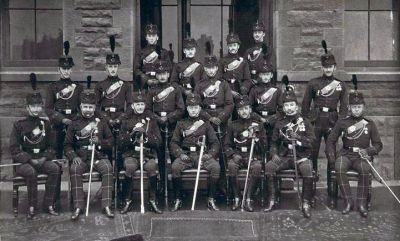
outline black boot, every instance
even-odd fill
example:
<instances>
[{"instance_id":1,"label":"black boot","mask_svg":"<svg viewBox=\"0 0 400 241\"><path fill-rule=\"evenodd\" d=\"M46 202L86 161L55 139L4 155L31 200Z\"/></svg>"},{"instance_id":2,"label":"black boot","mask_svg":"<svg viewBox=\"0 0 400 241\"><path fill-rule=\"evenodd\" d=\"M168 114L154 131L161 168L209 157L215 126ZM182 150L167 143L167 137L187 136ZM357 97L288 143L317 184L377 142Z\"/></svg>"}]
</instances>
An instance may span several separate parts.
<instances>
[{"instance_id":1,"label":"black boot","mask_svg":"<svg viewBox=\"0 0 400 241\"><path fill-rule=\"evenodd\" d=\"M76 208L72 214L71 216L71 220L75 221L76 219L77 221L80 215L81 213L82 215L82 210L80 208Z\"/></svg>"},{"instance_id":2,"label":"black boot","mask_svg":"<svg viewBox=\"0 0 400 241\"><path fill-rule=\"evenodd\" d=\"M182 206L182 200L180 199L176 199L174 203L174 207L170 210L173 212L174 212L178 211Z\"/></svg>"},{"instance_id":3,"label":"black boot","mask_svg":"<svg viewBox=\"0 0 400 241\"><path fill-rule=\"evenodd\" d=\"M269 194L269 201L268 205L264 210L264 212L269 212L273 210L275 208L276 204L276 194L274 178L270 177L268 177L266 178L267 184L267 191Z\"/></svg>"},{"instance_id":4,"label":"black boot","mask_svg":"<svg viewBox=\"0 0 400 241\"><path fill-rule=\"evenodd\" d=\"M182 207L182 198L181 196L182 182L181 178L172 178L173 187L175 194L175 201L174 206L171 211L174 212L178 210Z\"/></svg>"},{"instance_id":5,"label":"black boot","mask_svg":"<svg viewBox=\"0 0 400 241\"><path fill-rule=\"evenodd\" d=\"M114 213L112 212L110 207L108 206L106 206L103 211L105 215L109 218L114 218Z\"/></svg>"},{"instance_id":6,"label":"black boot","mask_svg":"<svg viewBox=\"0 0 400 241\"><path fill-rule=\"evenodd\" d=\"M352 212L353 206L353 201L351 200L346 200L345 203L345 207L342 211L343 216L344 215L347 215L351 210Z\"/></svg>"},{"instance_id":7,"label":"black boot","mask_svg":"<svg viewBox=\"0 0 400 241\"><path fill-rule=\"evenodd\" d=\"M120 212L121 214L125 214L133 209L132 193L133 189L133 182L132 177L125 176L124 183L124 197L125 201L124 206L121 210Z\"/></svg>"},{"instance_id":8,"label":"black boot","mask_svg":"<svg viewBox=\"0 0 400 241\"><path fill-rule=\"evenodd\" d=\"M216 204L215 201L215 199L213 198L208 198L208 202L207 205L209 210L214 211L219 211L219 209Z\"/></svg>"},{"instance_id":9,"label":"black boot","mask_svg":"<svg viewBox=\"0 0 400 241\"><path fill-rule=\"evenodd\" d=\"M60 213L56 212L53 206L49 206L47 209L47 211L50 215L54 216L58 216L59 214Z\"/></svg>"},{"instance_id":10,"label":"black boot","mask_svg":"<svg viewBox=\"0 0 400 241\"><path fill-rule=\"evenodd\" d=\"M231 176L230 175L229 180L232 190L234 198L232 206L232 211L236 211L240 206L240 201L238 187L238 180L236 176Z\"/></svg>"},{"instance_id":11,"label":"black boot","mask_svg":"<svg viewBox=\"0 0 400 241\"><path fill-rule=\"evenodd\" d=\"M311 216L311 206L309 201L307 200L303 200L302 210L303 212L303 216L306 218L310 218Z\"/></svg>"},{"instance_id":12,"label":"black boot","mask_svg":"<svg viewBox=\"0 0 400 241\"><path fill-rule=\"evenodd\" d=\"M365 218L368 216L368 210L364 204L362 202L359 206L359 211L361 216Z\"/></svg>"},{"instance_id":13,"label":"black boot","mask_svg":"<svg viewBox=\"0 0 400 241\"><path fill-rule=\"evenodd\" d=\"M32 220L34 218L35 214L35 208L32 206L30 206L27 213L27 218L28 220Z\"/></svg>"},{"instance_id":14,"label":"black boot","mask_svg":"<svg viewBox=\"0 0 400 241\"><path fill-rule=\"evenodd\" d=\"M131 200L126 200L124 206L121 210L120 212L121 214L125 214L133 209L133 201Z\"/></svg>"},{"instance_id":15,"label":"black boot","mask_svg":"<svg viewBox=\"0 0 400 241\"><path fill-rule=\"evenodd\" d=\"M162 214L163 212L159 209L155 200L151 200L150 198L149 203L150 210L158 214Z\"/></svg>"},{"instance_id":16,"label":"black boot","mask_svg":"<svg viewBox=\"0 0 400 241\"><path fill-rule=\"evenodd\" d=\"M218 180L220 179L212 177L211 177L209 181L208 189L209 193L208 197L214 199L215 197L216 192L218 185Z\"/></svg>"},{"instance_id":17,"label":"black boot","mask_svg":"<svg viewBox=\"0 0 400 241\"><path fill-rule=\"evenodd\" d=\"M158 208L156 200L157 181L157 176L151 176L153 177L149 177L149 204L150 210L156 213L161 214L162 214L162 211Z\"/></svg>"},{"instance_id":18,"label":"black boot","mask_svg":"<svg viewBox=\"0 0 400 241\"><path fill-rule=\"evenodd\" d=\"M233 201L232 208L231 207L232 211L234 211L238 210L238 209L240 206L240 199L239 197L235 197Z\"/></svg>"},{"instance_id":19,"label":"black boot","mask_svg":"<svg viewBox=\"0 0 400 241\"><path fill-rule=\"evenodd\" d=\"M251 197L257 182L257 180L253 177L249 177L248 182L248 186L246 192L247 190L246 197L247 197L244 204L244 209L249 212L253 212L254 210L253 205L252 207Z\"/></svg>"}]
</instances>

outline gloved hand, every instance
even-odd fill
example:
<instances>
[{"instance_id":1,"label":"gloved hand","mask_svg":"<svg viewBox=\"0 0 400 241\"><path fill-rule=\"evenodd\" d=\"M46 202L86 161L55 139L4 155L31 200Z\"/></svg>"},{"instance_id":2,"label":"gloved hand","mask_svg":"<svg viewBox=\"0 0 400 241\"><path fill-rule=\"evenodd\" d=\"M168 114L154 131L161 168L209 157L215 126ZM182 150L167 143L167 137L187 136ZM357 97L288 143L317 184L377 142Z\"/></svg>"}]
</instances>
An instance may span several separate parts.
<instances>
[{"instance_id":1,"label":"gloved hand","mask_svg":"<svg viewBox=\"0 0 400 241\"><path fill-rule=\"evenodd\" d=\"M216 125L220 125L221 124L221 120L217 117L211 117L210 120L210 122Z\"/></svg>"},{"instance_id":2,"label":"gloved hand","mask_svg":"<svg viewBox=\"0 0 400 241\"><path fill-rule=\"evenodd\" d=\"M98 135L97 137L96 135L92 137L90 141L91 141L91 145L92 144L98 145L100 141L99 140Z\"/></svg>"},{"instance_id":3,"label":"gloved hand","mask_svg":"<svg viewBox=\"0 0 400 241\"><path fill-rule=\"evenodd\" d=\"M189 161L190 160L189 156L185 154L181 154L180 157L181 160L185 162Z\"/></svg>"},{"instance_id":4,"label":"gloved hand","mask_svg":"<svg viewBox=\"0 0 400 241\"><path fill-rule=\"evenodd\" d=\"M76 165L80 165L82 163L82 159L79 157L74 157L72 161L72 163Z\"/></svg>"},{"instance_id":5,"label":"gloved hand","mask_svg":"<svg viewBox=\"0 0 400 241\"><path fill-rule=\"evenodd\" d=\"M204 155L203 153L202 161L205 162L212 158L213 157L209 154L205 153Z\"/></svg>"},{"instance_id":6,"label":"gloved hand","mask_svg":"<svg viewBox=\"0 0 400 241\"><path fill-rule=\"evenodd\" d=\"M276 161L280 161L280 157L276 154L274 154L271 159L271 161L278 162Z\"/></svg>"},{"instance_id":7,"label":"gloved hand","mask_svg":"<svg viewBox=\"0 0 400 241\"><path fill-rule=\"evenodd\" d=\"M62 121L63 124L66 125L70 125L72 122L73 121L67 118L63 118Z\"/></svg>"}]
</instances>

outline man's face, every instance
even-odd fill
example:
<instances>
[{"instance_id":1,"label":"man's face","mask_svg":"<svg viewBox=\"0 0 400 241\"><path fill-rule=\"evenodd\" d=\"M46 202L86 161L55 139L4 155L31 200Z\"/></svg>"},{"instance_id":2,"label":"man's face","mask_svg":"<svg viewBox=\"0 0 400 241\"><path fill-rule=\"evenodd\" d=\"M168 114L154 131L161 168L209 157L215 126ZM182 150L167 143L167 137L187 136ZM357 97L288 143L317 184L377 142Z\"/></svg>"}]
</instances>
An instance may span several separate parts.
<instances>
[{"instance_id":1,"label":"man's face","mask_svg":"<svg viewBox=\"0 0 400 241\"><path fill-rule=\"evenodd\" d=\"M157 34L146 34L146 37L145 37L148 44L151 45L156 45L159 38Z\"/></svg>"},{"instance_id":2,"label":"man's face","mask_svg":"<svg viewBox=\"0 0 400 241\"><path fill-rule=\"evenodd\" d=\"M296 115L298 111L298 106L296 102L294 101L290 101L292 102L284 102L283 105L283 111L284 111L286 115L291 116Z\"/></svg>"},{"instance_id":3,"label":"man's face","mask_svg":"<svg viewBox=\"0 0 400 241\"><path fill-rule=\"evenodd\" d=\"M156 77L157 79L160 83L164 83L168 82L168 81L170 74L167 72L159 72L161 73L156 73Z\"/></svg>"},{"instance_id":4,"label":"man's face","mask_svg":"<svg viewBox=\"0 0 400 241\"><path fill-rule=\"evenodd\" d=\"M189 105L188 107L187 105L187 110L190 117L198 117L200 113L201 109L200 105Z\"/></svg>"},{"instance_id":5,"label":"man's face","mask_svg":"<svg viewBox=\"0 0 400 241\"><path fill-rule=\"evenodd\" d=\"M218 66L214 66L210 67L204 67L204 69L208 77L214 77L216 74L218 70Z\"/></svg>"},{"instance_id":6,"label":"man's face","mask_svg":"<svg viewBox=\"0 0 400 241\"><path fill-rule=\"evenodd\" d=\"M96 106L95 104L88 104L82 103L80 106L81 112L83 117L88 118L92 117L94 114Z\"/></svg>"},{"instance_id":7,"label":"man's face","mask_svg":"<svg viewBox=\"0 0 400 241\"><path fill-rule=\"evenodd\" d=\"M257 31L253 31L253 39L256 41L254 42L260 43L264 41L265 33L264 31L259 30Z\"/></svg>"},{"instance_id":8,"label":"man's face","mask_svg":"<svg viewBox=\"0 0 400 241\"><path fill-rule=\"evenodd\" d=\"M229 44L228 45L228 50L230 54L234 54L238 53L238 51L240 47L239 43L231 43Z\"/></svg>"},{"instance_id":9,"label":"man's face","mask_svg":"<svg viewBox=\"0 0 400 241\"><path fill-rule=\"evenodd\" d=\"M194 58L196 53L196 48L194 47L190 47L192 48L184 48L183 51L186 58Z\"/></svg>"},{"instance_id":10,"label":"man's face","mask_svg":"<svg viewBox=\"0 0 400 241\"><path fill-rule=\"evenodd\" d=\"M31 104L27 106L27 110L30 116L34 117L38 117L41 112L42 112L43 108L41 104Z\"/></svg>"},{"instance_id":11,"label":"man's face","mask_svg":"<svg viewBox=\"0 0 400 241\"><path fill-rule=\"evenodd\" d=\"M118 72L119 65L115 65L117 64L113 65L107 64L106 67L106 69L108 73L108 75L112 77L117 76Z\"/></svg>"},{"instance_id":12,"label":"man's face","mask_svg":"<svg viewBox=\"0 0 400 241\"><path fill-rule=\"evenodd\" d=\"M72 68L67 68L59 67L59 70L61 78L66 79L70 78L72 70Z\"/></svg>"},{"instance_id":13,"label":"man's face","mask_svg":"<svg viewBox=\"0 0 400 241\"><path fill-rule=\"evenodd\" d=\"M363 115L364 111L364 104L353 104L355 105L350 105L350 109L351 115L355 117L359 117Z\"/></svg>"},{"instance_id":14,"label":"man's face","mask_svg":"<svg viewBox=\"0 0 400 241\"><path fill-rule=\"evenodd\" d=\"M144 112L145 108L145 103L143 102L136 102L132 104L133 108L135 112L135 113L140 114L142 114Z\"/></svg>"},{"instance_id":15,"label":"man's face","mask_svg":"<svg viewBox=\"0 0 400 241\"><path fill-rule=\"evenodd\" d=\"M246 119L250 118L250 115L252 111L251 107L249 105L245 105L247 106L244 106L238 109L238 114L241 118Z\"/></svg>"},{"instance_id":16,"label":"man's face","mask_svg":"<svg viewBox=\"0 0 400 241\"><path fill-rule=\"evenodd\" d=\"M271 72L261 72L259 73L259 77L261 81L261 82L265 83L269 83L271 80L273 76L273 73Z\"/></svg>"},{"instance_id":17,"label":"man's face","mask_svg":"<svg viewBox=\"0 0 400 241\"><path fill-rule=\"evenodd\" d=\"M323 66L321 67L324 75L328 77L332 76L336 68L336 66L334 65L329 65L331 66L327 66L325 67Z\"/></svg>"}]
</instances>

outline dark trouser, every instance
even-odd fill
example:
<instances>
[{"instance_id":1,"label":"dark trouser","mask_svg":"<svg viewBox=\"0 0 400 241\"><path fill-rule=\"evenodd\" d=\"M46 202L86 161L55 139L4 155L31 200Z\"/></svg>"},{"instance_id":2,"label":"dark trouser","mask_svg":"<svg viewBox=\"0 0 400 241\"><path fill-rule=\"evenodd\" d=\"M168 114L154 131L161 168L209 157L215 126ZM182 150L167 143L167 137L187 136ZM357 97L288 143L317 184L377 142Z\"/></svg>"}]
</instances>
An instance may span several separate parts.
<instances>
[{"instance_id":1,"label":"dark trouser","mask_svg":"<svg viewBox=\"0 0 400 241\"><path fill-rule=\"evenodd\" d=\"M70 170L71 190L74 203L74 207L82 209L84 206L84 197L82 177L83 173L90 171L90 163L81 162L81 165L73 164L71 165ZM102 207L111 206L112 195L113 185L113 169L111 164L109 160L105 159L100 159L102 160L98 160L94 163L93 170L100 172L102 181Z\"/></svg>"},{"instance_id":2,"label":"dark trouser","mask_svg":"<svg viewBox=\"0 0 400 241\"><path fill-rule=\"evenodd\" d=\"M182 171L191 168L197 168L198 164L199 155L196 153L189 153L190 160L186 162L183 161L179 158L175 159L175 160L172 164L172 176L174 180L173 182L175 194L176 198L182 198L181 193L182 186L180 181ZM211 198L214 198L216 189L216 185L220 176L220 166L218 162L213 158L211 158L206 161L202 160L202 168L210 172L211 179L208 185L209 187L209 192L208 196Z\"/></svg>"},{"instance_id":3,"label":"dark trouser","mask_svg":"<svg viewBox=\"0 0 400 241\"><path fill-rule=\"evenodd\" d=\"M167 172L167 163L165 150L166 142L167 142L168 147L176 125L171 125L169 126L168 127L168 133L166 133L166 128L162 126L160 126L162 139L162 143L163 143L161 148L158 148L158 154L157 152L158 160L158 165L160 176L160 183L161 187L165 187L165 184ZM168 134L168 139L166 139L166 134Z\"/></svg>"},{"instance_id":4,"label":"dark trouser","mask_svg":"<svg viewBox=\"0 0 400 241\"><path fill-rule=\"evenodd\" d=\"M133 192L133 179L135 171L140 168L140 162L137 158L133 157L128 157L124 158L124 165L126 172L126 180L125 184L126 186L125 188L126 192L124 196L126 201L134 199L133 198L132 196ZM150 200L155 200L155 194L157 186L157 172L158 166L155 160L156 159L145 159L144 161L143 168L147 173L148 178L149 176L149 196Z\"/></svg>"},{"instance_id":5,"label":"dark trouser","mask_svg":"<svg viewBox=\"0 0 400 241\"><path fill-rule=\"evenodd\" d=\"M369 175L371 171L370 167L366 161L362 160L357 153L350 153L352 154L342 155L338 157L335 163L335 168L337 175L337 181L340 189L343 196L346 201L352 201L352 196L350 187L346 172L352 169L359 173L359 176L357 190L357 197L359 205L366 205L366 200L368 196L369 186Z\"/></svg>"},{"instance_id":6,"label":"dark trouser","mask_svg":"<svg viewBox=\"0 0 400 241\"><path fill-rule=\"evenodd\" d=\"M29 206L36 207L37 203L37 195L38 191L37 186L37 177L38 173L44 173L48 175L48 177L45 186L45 190L44 201L43 206L47 207L54 204L55 197L61 172L60 166L54 162L50 161L45 161L42 166L36 168L31 165L32 164L26 163L16 167L16 175L21 176L26 180L27 186L28 196L28 200Z\"/></svg>"},{"instance_id":7,"label":"dark trouser","mask_svg":"<svg viewBox=\"0 0 400 241\"><path fill-rule=\"evenodd\" d=\"M63 157L64 143L65 137L66 131L65 133L64 125L62 125L54 128L55 132L56 142L56 156L58 159L62 159Z\"/></svg>"},{"instance_id":8,"label":"dark trouser","mask_svg":"<svg viewBox=\"0 0 400 241\"><path fill-rule=\"evenodd\" d=\"M310 201L313 196L313 177L312 170L313 172L313 167L312 163L310 159L303 159L298 165L298 169L303 178L303 199ZM294 162L293 157L287 156L286 157L282 157L278 160L271 160L266 164L265 168L265 172L268 180L271 181L275 177L277 172L285 169L294 168ZM297 161L300 161L299 157Z\"/></svg>"},{"instance_id":9,"label":"dark trouser","mask_svg":"<svg viewBox=\"0 0 400 241\"><path fill-rule=\"evenodd\" d=\"M247 171L248 165L248 157L243 156L235 154L232 159L231 158L228 162L228 174L230 181L234 197L234 198L238 198L239 196L238 184L237 177L239 169L245 168ZM253 159L253 160L250 165L249 176L248 184L249 183L253 184L247 188L247 197L250 198L255 185L261 174L262 166L261 161L257 159Z\"/></svg>"}]
</instances>

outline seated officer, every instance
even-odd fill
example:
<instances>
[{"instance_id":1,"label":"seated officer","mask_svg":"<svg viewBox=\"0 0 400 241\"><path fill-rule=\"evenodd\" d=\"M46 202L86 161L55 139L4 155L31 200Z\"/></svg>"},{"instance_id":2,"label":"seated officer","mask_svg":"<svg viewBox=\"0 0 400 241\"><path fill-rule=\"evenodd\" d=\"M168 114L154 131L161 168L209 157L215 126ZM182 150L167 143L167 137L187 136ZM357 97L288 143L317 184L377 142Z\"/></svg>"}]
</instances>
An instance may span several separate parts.
<instances>
[{"instance_id":1,"label":"seated officer","mask_svg":"<svg viewBox=\"0 0 400 241\"><path fill-rule=\"evenodd\" d=\"M367 218L368 212L366 206L366 202L369 186L369 176L371 169L367 161L372 161L372 156L376 155L382 150L383 146L375 122L364 116L365 103L362 93L352 92L349 95L350 116L339 120L334 127L329 136L327 141L326 152L329 163L335 163L335 170L337 174L338 185L345 200L346 205L342 212L344 215L349 213L353 207L353 202L349 182L347 178L346 172L350 169L357 171L359 175L357 194L360 215ZM339 153L339 155L335 160L335 147L339 136L342 136L343 146Z\"/></svg>"},{"instance_id":2,"label":"seated officer","mask_svg":"<svg viewBox=\"0 0 400 241\"><path fill-rule=\"evenodd\" d=\"M133 207L133 179L135 171L140 167L140 140L142 134L143 136L144 143L143 146L143 167L149 178L149 204L152 211L162 214L162 211L157 206L156 202L157 174L158 166L155 159L157 150L161 144L161 138L160 131L155 121L151 117L151 113L145 111L147 103L146 97L140 93L133 95L133 104L128 109L128 115L122 122L119 149L122 153L122 157L124 161L124 166L126 171L125 184L125 204L120 214L124 214L130 211Z\"/></svg>"},{"instance_id":3,"label":"seated officer","mask_svg":"<svg viewBox=\"0 0 400 241\"><path fill-rule=\"evenodd\" d=\"M215 203L214 197L220 173L220 166L216 158L219 152L219 143L215 131L208 121L206 122L200 119L199 116L201 109L200 105L201 101L200 97L197 95L189 95L186 101L187 109L189 117L178 122L171 140L170 146L170 150L173 156L177 157L172 164L172 170L173 186L176 198L174 207L171 211L176 211L182 207L182 200L181 191L182 187L181 172L189 168L197 168L199 158L200 144L203 137L205 137L206 145L202 161L202 167L210 172L208 203L208 209L217 211L219 210Z\"/></svg>"},{"instance_id":4,"label":"seated officer","mask_svg":"<svg viewBox=\"0 0 400 241\"><path fill-rule=\"evenodd\" d=\"M228 131L224 142L224 146L228 160L228 174L232 189L233 189L234 201L232 208L233 211L237 210L240 206L240 202L237 177L239 168L243 168L247 169L251 147L252 138L256 139L250 169L247 190L247 196L244 208L248 211L252 212L253 208L251 204L251 194L261 174L262 164L261 166L262 154L265 150L266 142L266 136L264 128L251 117L252 110L247 96L243 96L241 99L237 99L236 106L238 109L238 113L239 119L235 120L228 127Z\"/></svg>"},{"instance_id":5,"label":"seated officer","mask_svg":"<svg viewBox=\"0 0 400 241\"><path fill-rule=\"evenodd\" d=\"M82 178L83 173L90 171L92 145L95 144L95 152L93 170L97 171L101 174L102 184L102 206L107 217L111 218L115 217L110 208L112 199L113 179L112 175L113 169L111 164L107 157L103 152L111 149L113 141L112 134L106 122L95 117L95 93L83 91L81 95L81 105L80 103L81 114L69 126L67 130L65 144L65 153L71 164L70 169L71 191L75 209L71 217L72 220L77 220L82 212L84 205L84 196Z\"/></svg>"},{"instance_id":6,"label":"seated officer","mask_svg":"<svg viewBox=\"0 0 400 241\"><path fill-rule=\"evenodd\" d=\"M288 83L287 84L286 91L283 95L283 111L285 114L283 118L277 121L274 127L272 138L271 151L272 159L266 164L265 169L267 180L267 186L270 199L269 205L264 211L268 212L274 209L275 203L275 188L273 179L280 170L282 170L295 167L293 166L298 164L298 169L303 177L302 210L305 218L311 217L310 208L310 204L313 194L313 184L312 163L310 157L312 149L312 145L315 138L313 129L310 122L298 113L298 105L296 96L293 90L289 88ZM294 163L293 148L296 148L297 163ZM295 141L295 146L293 146L292 142L293 138Z\"/></svg>"},{"instance_id":7,"label":"seated officer","mask_svg":"<svg viewBox=\"0 0 400 241\"><path fill-rule=\"evenodd\" d=\"M32 219L35 214L35 209L37 205L37 177L38 173L44 173L48 175L45 188L44 201L43 205L50 215L58 215L53 206L55 199L56 190L61 173L60 168L56 163L51 161L55 156L55 151L53 147L54 139L49 121L38 117L42 110L43 101L40 93L27 94L26 100L27 104L26 108L29 114L27 118L18 121L14 123L10 138L10 150L14 163L22 163L16 169L16 175L21 176L26 180L27 186L29 208L27 218Z\"/></svg>"}]
</instances>

